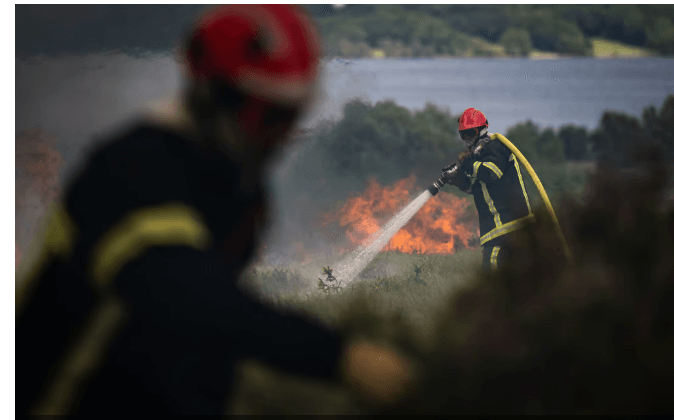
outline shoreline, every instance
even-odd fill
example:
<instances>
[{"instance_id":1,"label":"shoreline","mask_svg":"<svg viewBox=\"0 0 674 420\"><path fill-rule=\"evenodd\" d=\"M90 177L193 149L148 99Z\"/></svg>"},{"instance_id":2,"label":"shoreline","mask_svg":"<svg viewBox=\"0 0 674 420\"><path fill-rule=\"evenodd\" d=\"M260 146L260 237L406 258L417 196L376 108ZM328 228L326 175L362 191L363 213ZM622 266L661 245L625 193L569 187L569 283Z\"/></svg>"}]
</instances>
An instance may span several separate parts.
<instances>
[{"instance_id":1,"label":"shoreline","mask_svg":"<svg viewBox=\"0 0 674 420\"><path fill-rule=\"evenodd\" d=\"M589 56L567 55L552 53L541 55L531 55L527 57L517 56L420 56L410 57L398 56L376 57L369 56L351 57L335 56L323 58L328 61L337 60L349 61L347 60L392 60L407 59L411 60L418 59L426 60L431 59L447 60L452 59L482 59L515 60L519 59L532 60L544 60L577 59L617 60L659 59L670 60L674 59L674 56L635 56L627 55L605 56Z\"/></svg>"}]
</instances>

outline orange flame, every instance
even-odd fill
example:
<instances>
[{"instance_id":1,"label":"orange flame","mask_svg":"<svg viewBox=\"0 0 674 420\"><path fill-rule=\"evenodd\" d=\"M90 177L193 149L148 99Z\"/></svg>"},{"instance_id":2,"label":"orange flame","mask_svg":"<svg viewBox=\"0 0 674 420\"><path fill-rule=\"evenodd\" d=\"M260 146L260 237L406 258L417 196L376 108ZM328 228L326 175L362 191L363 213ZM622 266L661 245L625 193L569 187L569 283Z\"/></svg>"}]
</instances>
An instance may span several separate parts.
<instances>
[{"instance_id":1,"label":"orange flame","mask_svg":"<svg viewBox=\"0 0 674 420\"><path fill-rule=\"evenodd\" d=\"M466 210L470 203L465 199L441 193L429 200L419 211L385 246L384 251L398 251L406 253L453 254L459 245L465 248L474 248L473 242L476 236L475 217L466 214ZM411 176L388 187L383 187L372 179L363 195L349 198L338 212L340 225L347 226L346 236L353 245L361 245L372 234L377 232L389 218L393 216L415 197L410 194L423 191L415 186L415 178Z\"/></svg>"}]
</instances>

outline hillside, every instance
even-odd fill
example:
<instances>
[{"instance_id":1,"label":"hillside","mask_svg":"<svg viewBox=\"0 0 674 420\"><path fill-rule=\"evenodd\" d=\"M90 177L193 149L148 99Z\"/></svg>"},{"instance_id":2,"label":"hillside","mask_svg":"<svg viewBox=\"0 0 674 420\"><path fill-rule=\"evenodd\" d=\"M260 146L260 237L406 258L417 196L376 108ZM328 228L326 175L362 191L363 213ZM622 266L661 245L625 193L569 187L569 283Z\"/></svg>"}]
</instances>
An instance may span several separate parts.
<instances>
[{"instance_id":1,"label":"hillside","mask_svg":"<svg viewBox=\"0 0 674 420\"><path fill-rule=\"evenodd\" d=\"M674 55L674 7L667 5L438 5L347 5L337 8L331 5L313 5L307 6L321 26L327 55L341 57L418 57L441 56L481 56L492 57L513 56L538 58L556 54L564 56L635 57L651 55Z\"/></svg>"}]
</instances>

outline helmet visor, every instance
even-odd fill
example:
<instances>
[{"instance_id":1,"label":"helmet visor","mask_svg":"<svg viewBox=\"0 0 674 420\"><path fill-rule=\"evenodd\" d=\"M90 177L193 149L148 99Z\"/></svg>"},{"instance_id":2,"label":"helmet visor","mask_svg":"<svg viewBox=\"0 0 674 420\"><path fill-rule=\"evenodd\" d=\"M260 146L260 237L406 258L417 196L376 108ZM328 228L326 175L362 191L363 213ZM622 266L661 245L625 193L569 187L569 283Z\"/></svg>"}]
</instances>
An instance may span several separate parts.
<instances>
[{"instance_id":1,"label":"helmet visor","mask_svg":"<svg viewBox=\"0 0 674 420\"><path fill-rule=\"evenodd\" d=\"M469 128L471 129L461 130L459 132L461 138L464 142L468 142L473 141L478 137L479 133L479 129L477 128Z\"/></svg>"}]
</instances>

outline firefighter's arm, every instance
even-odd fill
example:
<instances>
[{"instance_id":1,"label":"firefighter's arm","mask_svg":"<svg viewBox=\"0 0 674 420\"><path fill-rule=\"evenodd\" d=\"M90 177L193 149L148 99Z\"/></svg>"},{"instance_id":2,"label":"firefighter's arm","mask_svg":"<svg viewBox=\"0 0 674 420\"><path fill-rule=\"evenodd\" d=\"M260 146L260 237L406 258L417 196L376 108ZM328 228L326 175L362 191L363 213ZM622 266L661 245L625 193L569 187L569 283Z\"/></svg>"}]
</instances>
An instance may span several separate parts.
<instances>
[{"instance_id":1,"label":"firefighter's arm","mask_svg":"<svg viewBox=\"0 0 674 420\"><path fill-rule=\"evenodd\" d=\"M138 303L145 302L141 310L149 315L154 324L164 333L172 331L179 337L214 337L208 343L208 348L195 347L193 351L204 354L203 366L195 367L195 374L205 384L216 386L221 376L210 367L207 355L235 353L243 357L250 357L291 373L330 379L341 378L367 399L385 404L398 397L405 389L410 377L410 369L404 358L389 347L360 340L347 342L340 335L305 316L275 309L250 296L237 288L232 280L234 272L215 255L188 248L152 249L145 257L130 264L116 280L122 295Z\"/></svg>"},{"instance_id":2,"label":"firefighter's arm","mask_svg":"<svg viewBox=\"0 0 674 420\"><path fill-rule=\"evenodd\" d=\"M451 179L450 184L455 186L461 190L467 193L470 193L470 181L467 175L462 171L455 176L455 177Z\"/></svg>"},{"instance_id":3,"label":"firefighter's arm","mask_svg":"<svg viewBox=\"0 0 674 420\"><path fill-rule=\"evenodd\" d=\"M469 155L464 153L459 156L459 161L443 167L443 177L447 174L446 182L451 185L455 186L465 192L470 193L470 186L471 188L470 180L467 175L465 169L465 163Z\"/></svg>"},{"instance_id":4,"label":"firefighter's arm","mask_svg":"<svg viewBox=\"0 0 674 420\"><path fill-rule=\"evenodd\" d=\"M497 145L489 145L493 147L486 147L476 157L471 169L473 174L476 178L476 180L481 181L488 185L500 180L503 176L507 162L507 156L501 151L497 149Z\"/></svg>"}]
</instances>

